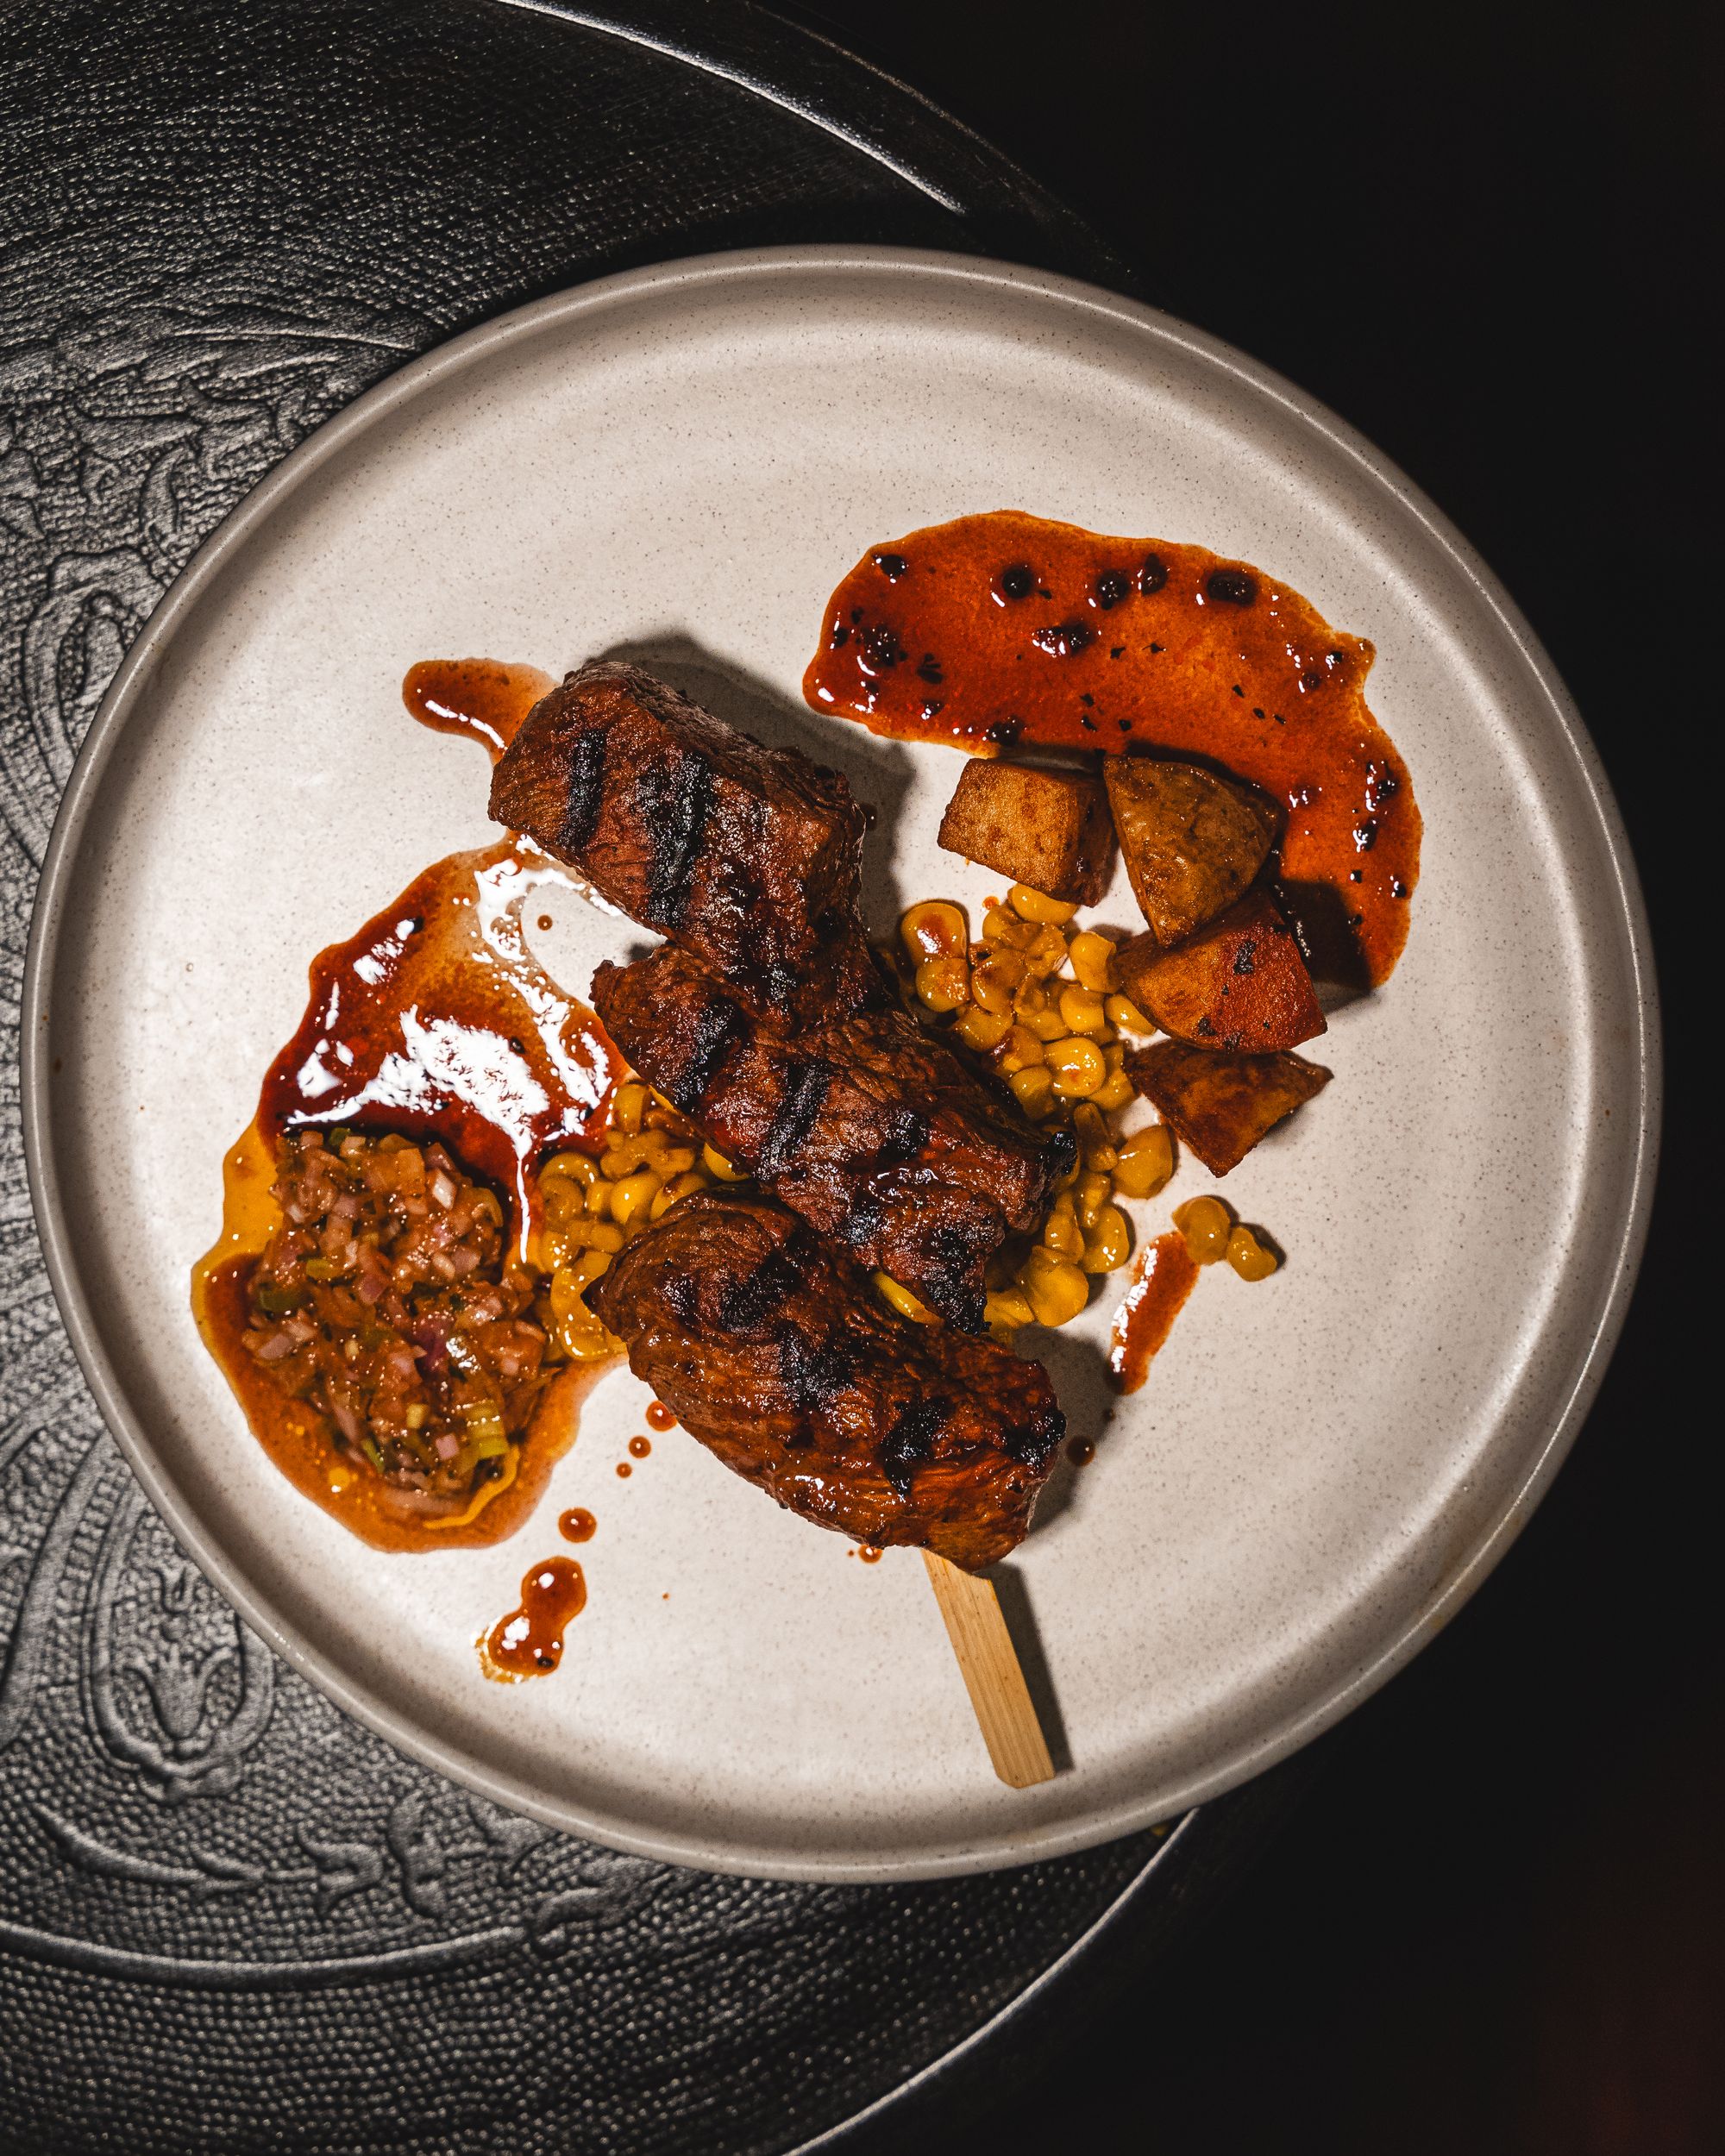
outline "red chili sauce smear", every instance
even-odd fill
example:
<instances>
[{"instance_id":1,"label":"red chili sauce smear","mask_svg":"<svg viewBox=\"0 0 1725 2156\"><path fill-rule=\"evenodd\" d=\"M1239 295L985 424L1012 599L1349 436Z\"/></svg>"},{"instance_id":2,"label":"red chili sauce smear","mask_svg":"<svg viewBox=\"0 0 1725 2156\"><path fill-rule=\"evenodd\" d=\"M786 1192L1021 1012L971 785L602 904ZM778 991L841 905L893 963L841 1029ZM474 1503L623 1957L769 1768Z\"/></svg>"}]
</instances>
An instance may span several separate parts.
<instances>
[{"instance_id":1,"label":"red chili sauce smear","mask_svg":"<svg viewBox=\"0 0 1725 2156\"><path fill-rule=\"evenodd\" d=\"M511 1683L552 1673L558 1667L563 1651L565 1626L583 1609L587 1595L581 1567L572 1559L558 1555L532 1567L521 1583L519 1608L501 1620L478 1642L481 1669L493 1681Z\"/></svg>"},{"instance_id":2,"label":"red chili sauce smear","mask_svg":"<svg viewBox=\"0 0 1725 2156\"><path fill-rule=\"evenodd\" d=\"M1320 971L1345 981L1383 981L1405 944L1422 829L1405 765L1363 699L1372 645L1331 629L1306 599L1264 572L1192 545L1096 535L1075 525L1002 511L958 518L873 548L838 586L826 608L821 648L805 673L804 696L814 708L857 718L877 734L951 743L988 756L1017 742L1118 754L1135 749L1208 759L1269 792L1287 810L1279 871L1292 908L1311 936Z\"/></svg>"},{"instance_id":3,"label":"red chili sauce smear","mask_svg":"<svg viewBox=\"0 0 1725 2156\"><path fill-rule=\"evenodd\" d=\"M1146 1381L1150 1362L1165 1343L1175 1320L1197 1280L1199 1269L1182 1234L1169 1231L1149 1243L1139 1254L1132 1282L1114 1317L1108 1363L1116 1388L1122 1393L1136 1392Z\"/></svg>"},{"instance_id":4,"label":"red chili sauce smear","mask_svg":"<svg viewBox=\"0 0 1725 2156\"><path fill-rule=\"evenodd\" d=\"M401 695L411 714L433 730L480 741L495 761L506 749L530 708L557 686L554 677L534 667L486 659L424 661L413 666L404 679Z\"/></svg>"},{"instance_id":5,"label":"red chili sauce smear","mask_svg":"<svg viewBox=\"0 0 1725 2156\"><path fill-rule=\"evenodd\" d=\"M564 1511L559 1517L559 1529L565 1539L575 1545L592 1539L596 1531L597 1523L595 1516L586 1508L576 1507Z\"/></svg>"},{"instance_id":6,"label":"red chili sauce smear","mask_svg":"<svg viewBox=\"0 0 1725 2156\"><path fill-rule=\"evenodd\" d=\"M228 1377L260 1441L295 1486L375 1547L404 1550L491 1543L511 1532L536 1502L554 1461L573 1438L578 1401L608 1363L573 1365L553 1380L517 1453L511 1481L480 1485L474 1507L457 1517L419 1521L390 1505L382 1479L341 1462L328 1418L308 1401L285 1394L244 1348L250 1277L281 1216L271 1193L279 1138L305 1125L440 1139L466 1168L512 1201L517 1251L525 1257L536 1225L536 1167L556 1149L602 1150L611 1097L624 1067L593 1012L564 995L530 953L522 931L522 910L540 889L573 887L561 868L528 842L513 836L436 863L353 937L324 950L310 965L310 1000L298 1029L267 1074L254 1123L225 1159L223 1234L193 1271L192 1307L206 1344Z\"/></svg>"}]
</instances>

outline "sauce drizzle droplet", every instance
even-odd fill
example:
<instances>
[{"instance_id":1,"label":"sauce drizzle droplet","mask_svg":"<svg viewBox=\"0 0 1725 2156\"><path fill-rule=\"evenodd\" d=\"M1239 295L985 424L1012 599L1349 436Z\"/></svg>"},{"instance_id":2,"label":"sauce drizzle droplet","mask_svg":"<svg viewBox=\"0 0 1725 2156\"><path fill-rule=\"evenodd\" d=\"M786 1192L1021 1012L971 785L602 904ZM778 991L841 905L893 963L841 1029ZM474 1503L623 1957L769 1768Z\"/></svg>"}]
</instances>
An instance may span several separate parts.
<instances>
[{"instance_id":1,"label":"sauce drizzle droplet","mask_svg":"<svg viewBox=\"0 0 1725 2156\"><path fill-rule=\"evenodd\" d=\"M564 1628L584 1608L587 1591L580 1566L573 1559L555 1556L532 1567L521 1583L519 1608L499 1620L479 1645L483 1673L498 1682L512 1682L551 1674L561 1661Z\"/></svg>"},{"instance_id":2,"label":"sauce drizzle droplet","mask_svg":"<svg viewBox=\"0 0 1725 2156\"><path fill-rule=\"evenodd\" d=\"M402 684L403 701L414 718L434 731L479 740L496 762L533 706L557 686L553 677L536 667L480 658L455 661L436 660L420 661L411 667Z\"/></svg>"},{"instance_id":3,"label":"sauce drizzle droplet","mask_svg":"<svg viewBox=\"0 0 1725 2156\"><path fill-rule=\"evenodd\" d=\"M676 1419L670 1411L656 1400L647 1408L644 1418L651 1429L662 1432L677 1427Z\"/></svg>"},{"instance_id":4,"label":"sauce drizzle droplet","mask_svg":"<svg viewBox=\"0 0 1725 2156\"><path fill-rule=\"evenodd\" d=\"M1108 1364L1117 1389L1124 1394L1138 1390L1146 1381L1150 1362L1166 1341L1174 1321L1197 1280L1199 1269L1181 1232L1170 1231L1151 1240L1140 1252L1132 1284L1114 1316Z\"/></svg>"},{"instance_id":5,"label":"sauce drizzle droplet","mask_svg":"<svg viewBox=\"0 0 1725 2156\"><path fill-rule=\"evenodd\" d=\"M645 1437L638 1435L629 1439L628 1450L631 1457L638 1460L649 1457L652 1451L651 1441Z\"/></svg>"},{"instance_id":6,"label":"sauce drizzle droplet","mask_svg":"<svg viewBox=\"0 0 1725 2156\"><path fill-rule=\"evenodd\" d=\"M565 1539L574 1544L584 1543L593 1539L598 1524L593 1514L583 1507L576 1507L564 1511L559 1517L559 1529Z\"/></svg>"}]
</instances>

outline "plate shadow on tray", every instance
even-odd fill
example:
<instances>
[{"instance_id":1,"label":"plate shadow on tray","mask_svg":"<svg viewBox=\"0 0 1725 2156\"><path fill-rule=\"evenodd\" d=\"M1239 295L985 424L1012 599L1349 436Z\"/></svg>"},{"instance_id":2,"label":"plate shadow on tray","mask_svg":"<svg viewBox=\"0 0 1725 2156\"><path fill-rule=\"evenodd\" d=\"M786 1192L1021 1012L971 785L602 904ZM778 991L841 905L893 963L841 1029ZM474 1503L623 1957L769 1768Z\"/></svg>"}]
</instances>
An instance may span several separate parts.
<instances>
[{"instance_id":1,"label":"plate shadow on tray","mask_svg":"<svg viewBox=\"0 0 1725 2156\"><path fill-rule=\"evenodd\" d=\"M914 774L904 745L871 734L860 725L831 724L752 671L718 656L688 635L672 634L613 644L596 656L639 665L668 681L722 720L774 749L793 749L843 773L857 800L874 813L863 855L862 899L864 920L873 936L890 935L900 915L919 893L902 894L892 869L889 838Z\"/></svg>"}]
</instances>

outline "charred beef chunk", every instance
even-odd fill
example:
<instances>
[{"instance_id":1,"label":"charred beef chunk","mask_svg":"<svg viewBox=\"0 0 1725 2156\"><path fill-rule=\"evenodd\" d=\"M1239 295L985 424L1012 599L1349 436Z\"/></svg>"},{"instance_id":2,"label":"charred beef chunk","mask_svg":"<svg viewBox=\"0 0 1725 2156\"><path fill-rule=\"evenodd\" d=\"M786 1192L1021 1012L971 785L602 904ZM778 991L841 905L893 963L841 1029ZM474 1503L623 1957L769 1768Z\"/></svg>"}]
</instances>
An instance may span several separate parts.
<instances>
[{"instance_id":1,"label":"charred beef chunk","mask_svg":"<svg viewBox=\"0 0 1725 2156\"><path fill-rule=\"evenodd\" d=\"M532 709L492 778L490 813L575 868L604 897L640 924L677 938L759 1012L791 1009L803 984L834 975L878 995L880 985L862 937L856 911L864 818L844 778L794 751L767 749L637 667L603 660L582 667Z\"/></svg>"},{"instance_id":2,"label":"charred beef chunk","mask_svg":"<svg viewBox=\"0 0 1725 2156\"><path fill-rule=\"evenodd\" d=\"M587 1294L602 1322L627 1343L631 1368L688 1430L724 1463L801 1517L870 1544L924 1545L970 1571L999 1561L1017 1546L1065 1425L1044 1369L987 1340L909 1322L881 1305L863 1270L844 1254L819 1240L796 1215L768 1196L709 1194L684 1200L620 1255Z\"/></svg>"},{"instance_id":3,"label":"charred beef chunk","mask_svg":"<svg viewBox=\"0 0 1725 2156\"><path fill-rule=\"evenodd\" d=\"M1072 1164L1070 1133L1039 1134L899 1008L854 1013L789 1031L753 1016L740 996L674 944L627 967L601 965L593 978L593 1001L609 1033L637 1070L695 1124L718 1149L756 1175L819 1231L842 1243L863 1263L883 1269L955 1326L975 1332L983 1323L985 1263L1010 1232L1032 1231L1041 1219L1053 1181Z\"/></svg>"}]
</instances>

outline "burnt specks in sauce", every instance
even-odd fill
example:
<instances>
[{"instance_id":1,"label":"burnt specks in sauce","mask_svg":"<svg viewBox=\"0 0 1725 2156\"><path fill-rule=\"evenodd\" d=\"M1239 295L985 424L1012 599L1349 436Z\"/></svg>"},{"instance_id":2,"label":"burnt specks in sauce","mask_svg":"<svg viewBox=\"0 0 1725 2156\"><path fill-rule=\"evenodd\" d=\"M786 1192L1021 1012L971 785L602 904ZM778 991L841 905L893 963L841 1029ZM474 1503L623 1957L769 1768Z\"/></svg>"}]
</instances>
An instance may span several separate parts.
<instances>
[{"instance_id":1,"label":"burnt specks in sauce","mask_svg":"<svg viewBox=\"0 0 1725 2156\"><path fill-rule=\"evenodd\" d=\"M1050 655L1064 658L1082 652L1095 642L1096 630L1082 621L1068 621L1037 628L1032 633L1031 641L1038 649Z\"/></svg>"},{"instance_id":2,"label":"burnt specks in sauce","mask_svg":"<svg viewBox=\"0 0 1725 2156\"><path fill-rule=\"evenodd\" d=\"M879 551L873 555L874 564L890 583L897 583L907 572L909 565L902 555L888 551Z\"/></svg>"},{"instance_id":3,"label":"burnt specks in sauce","mask_svg":"<svg viewBox=\"0 0 1725 2156\"><path fill-rule=\"evenodd\" d=\"M887 630L893 650L938 653L943 680L938 706L910 673L864 666L855 646L820 651L806 673L804 694L816 709L854 717L883 736L944 742L986 755L1031 744L1129 754L1141 739L1164 755L1210 759L1283 802L1289 813L1278 869L1298 911L1304 885L1321 913L1327 888L1359 916L1349 968L1377 984L1389 976L1406 940L1421 825L1405 767L1364 701L1371 645L1334 631L1308 601L1262 571L1192 545L1104 536L1013 512L994 512L913 532L876 550L902 555L910 573L888 596L871 553L837 587L826 618ZM1104 607L1124 564L1137 561L1126 593ZM1354 836L1370 822L1376 829L1368 854Z\"/></svg>"},{"instance_id":4,"label":"burnt specks in sauce","mask_svg":"<svg viewBox=\"0 0 1725 2156\"><path fill-rule=\"evenodd\" d=\"M1001 570L996 580L998 601L1019 602L1031 598L1038 589L1037 574L1026 563L1013 563Z\"/></svg>"}]
</instances>

